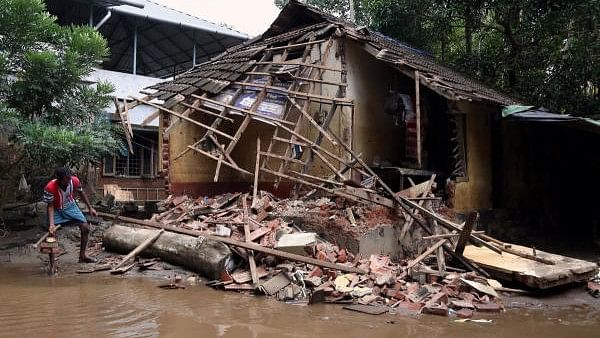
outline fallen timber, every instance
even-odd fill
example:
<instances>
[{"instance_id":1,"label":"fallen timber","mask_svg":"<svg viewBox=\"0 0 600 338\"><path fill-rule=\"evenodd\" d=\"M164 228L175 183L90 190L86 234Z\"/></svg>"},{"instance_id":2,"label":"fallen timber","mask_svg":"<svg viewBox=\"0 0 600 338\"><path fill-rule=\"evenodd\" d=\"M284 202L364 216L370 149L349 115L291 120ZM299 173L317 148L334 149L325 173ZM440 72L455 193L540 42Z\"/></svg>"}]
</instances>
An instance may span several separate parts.
<instances>
[{"instance_id":1,"label":"fallen timber","mask_svg":"<svg viewBox=\"0 0 600 338\"><path fill-rule=\"evenodd\" d=\"M204 232L165 225L159 223L146 220L142 220L126 217L118 217L124 222L131 223L150 227L158 229L163 229L168 232L182 234L195 237L200 237L230 245L268 254L273 256L331 269L347 272L365 274L365 270L349 266L327 262L312 258L281 251L274 249L266 248L260 245L252 243L239 241L228 238L216 236ZM99 216L112 219L115 215L98 212Z\"/></svg>"},{"instance_id":2,"label":"fallen timber","mask_svg":"<svg viewBox=\"0 0 600 338\"><path fill-rule=\"evenodd\" d=\"M167 231L159 236L155 241L140 253L145 256L152 257L158 257L167 262L182 266L210 278L218 278L227 265L231 263L232 254L228 247L220 242L207 239L203 240ZM115 224L104 233L103 242L107 250L122 253L126 253L134 249L141 244L147 239L157 235L159 231L148 229L134 228Z\"/></svg>"}]
</instances>

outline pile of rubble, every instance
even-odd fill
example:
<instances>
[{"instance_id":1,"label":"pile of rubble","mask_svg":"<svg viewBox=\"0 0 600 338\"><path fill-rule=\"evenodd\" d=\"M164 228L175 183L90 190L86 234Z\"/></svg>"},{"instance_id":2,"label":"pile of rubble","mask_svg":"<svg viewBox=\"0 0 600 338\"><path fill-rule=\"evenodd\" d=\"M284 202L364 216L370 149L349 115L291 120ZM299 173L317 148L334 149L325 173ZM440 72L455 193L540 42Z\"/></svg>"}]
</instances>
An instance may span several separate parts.
<instances>
[{"instance_id":1,"label":"pile of rubble","mask_svg":"<svg viewBox=\"0 0 600 338\"><path fill-rule=\"evenodd\" d=\"M250 203L249 197L240 193L194 199L187 196L170 196L159 204L159 213L153 216L149 222L202 232L208 236L216 236L242 242L248 242L293 255L282 257L230 245L230 249L238 256L236 267L229 272L224 272L219 280L208 281L208 285L226 290L244 292L259 292L286 302L309 304L320 302L345 304L347 309L374 314L390 312L418 312L469 318L476 311L501 311L503 307L494 287L499 286L498 282L458 267L446 266L442 245L450 244L449 237L428 239L429 247L417 257L393 262L389 256L373 255L362 257L321 238L314 232L305 232L289 216L304 212L320 218L325 224L338 224L338 231L354 231L359 233L375 227L382 222L402 225L402 218L387 208L375 205L353 204L338 198L334 200L325 197L309 200L279 200L267 192L262 192ZM307 257L300 261L297 257Z\"/></svg>"}]
</instances>

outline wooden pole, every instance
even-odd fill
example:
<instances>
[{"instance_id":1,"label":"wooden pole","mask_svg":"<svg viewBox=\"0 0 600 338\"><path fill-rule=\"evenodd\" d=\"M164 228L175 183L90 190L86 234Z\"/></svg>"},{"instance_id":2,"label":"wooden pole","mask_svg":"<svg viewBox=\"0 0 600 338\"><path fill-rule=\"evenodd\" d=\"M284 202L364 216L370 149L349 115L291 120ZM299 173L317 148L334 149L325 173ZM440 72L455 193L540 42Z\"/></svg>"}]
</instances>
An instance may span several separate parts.
<instances>
[{"instance_id":1,"label":"wooden pole","mask_svg":"<svg viewBox=\"0 0 600 338\"><path fill-rule=\"evenodd\" d=\"M242 197L244 224L245 243L251 243L250 235L250 231L248 221L248 217L247 198L247 194ZM259 282L256 263L254 257L254 253L252 250L248 250L248 261L250 269L252 279L254 287L257 287Z\"/></svg>"},{"instance_id":2,"label":"wooden pole","mask_svg":"<svg viewBox=\"0 0 600 338\"><path fill-rule=\"evenodd\" d=\"M123 266L126 262L140 253L154 242L154 241L166 230L162 229L155 234L147 239L138 246L122 259L112 270L116 270Z\"/></svg>"},{"instance_id":3,"label":"wooden pole","mask_svg":"<svg viewBox=\"0 0 600 338\"><path fill-rule=\"evenodd\" d=\"M257 145L256 156L254 178L253 195L252 206L256 205L258 198L258 187L259 177L260 163L261 143L261 139L257 137Z\"/></svg>"},{"instance_id":4,"label":"wooden pole","mask_svg":"<svg viewBox=\"0 0 600 338\"><path fill-rule=\"evenodd\" d=\"M421 133L421 121L420 98L420 74L418 70L415 70L414 79L415 77L415 95L416 117L416 128L417 150L417 164L419 168L422 168L422 164Z\"/></svg>"},{"instance_id":5,"label":"wooden pole","mask_svg":"<svg viewBox=\"0 0 600 338\"><path fill-rule=\"evenodd\" d=\"M147 220L142 220L126 217L119 217L124 222L131 223L159 229L163 229L166 231L178 233L196 237L202 237L234 246L243 248L294 261L305 263L336 270L346 272L366 274L366 271L355 267L333 263L299 255L278 250L264 247L258 244L238 241L230 238L216 236L199 231L165 225L160 223ZM115 218L113 214L98 212L98 216L108 218Z\"/></svg>"},{"instance_id":6,"label":"wooden pole","mask_svg":"<svg viewBox=\"0 0 600 338\"><path fill-rule=\"evenodd\" d=\"M455 252L460 255L463 255L465 247L471 235L471 233L479 217L479 213L473 210L468 216L464 226L463 227L456 245Z\"/></svg>"}]
</instances>

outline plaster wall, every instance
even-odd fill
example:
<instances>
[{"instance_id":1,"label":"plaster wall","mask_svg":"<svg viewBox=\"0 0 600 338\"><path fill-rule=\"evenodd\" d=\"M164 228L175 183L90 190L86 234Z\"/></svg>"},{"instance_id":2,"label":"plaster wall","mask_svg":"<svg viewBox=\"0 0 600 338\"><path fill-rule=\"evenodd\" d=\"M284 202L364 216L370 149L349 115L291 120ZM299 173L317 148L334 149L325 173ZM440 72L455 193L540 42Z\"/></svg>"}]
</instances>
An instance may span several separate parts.
<instances>
[{"instance_id":1,"label":"plaster wall","mask_svg":"<svg viewBox=\"0 0 600 338\"><path fill-rule=\"evenodd\" d=\"M491 208L493 203L492 196L493 191L492 186L492 131L491 118L495 108L478 103L460 101L457 105L458 110L462 113L466 114L466 141L467 163L467 170L468 180L456 183L455 200L455 209L460 212L476 209L484 209Z\"/></svg>"},{"instance_id":2,"label":"plaster wall","mask_svg":"<svg viewBox=\"0 0 600 338\"><path fill-rule=\"evenodd\" d=\"M393 89L406 94L411 94L415 91L411 86L412 80L382 62L375 60L373 56L364 51L358 43L347 39L345 51L348 68L348 97L353 99L355 104L353 119L353 149L360 153L367 164L371 165L385 161L393 165L399 165L403 158L404 150L403 132L401 126L396 126L392 116L385 113L384 108L385 97L389 90Z\"/></svg>"}]
</instances>

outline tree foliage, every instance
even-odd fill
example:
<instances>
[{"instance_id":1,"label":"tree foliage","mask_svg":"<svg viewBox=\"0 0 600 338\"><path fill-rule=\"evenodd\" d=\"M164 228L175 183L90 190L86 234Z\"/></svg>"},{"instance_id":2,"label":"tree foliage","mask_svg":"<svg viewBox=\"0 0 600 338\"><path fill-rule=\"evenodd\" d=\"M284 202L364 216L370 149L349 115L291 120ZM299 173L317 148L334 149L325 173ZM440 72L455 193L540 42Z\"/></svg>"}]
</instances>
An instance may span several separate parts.
<instances>
[{"instance_id":1,"label":"tree foliage","mask_svg":"<svg viewBox=\"0 0 600 338\"><path fill-rule=\"evenodd\" d=\"M529 104L544 106L559 112L588 116L600 115L600 0L336 0L307 0L306 3L320 8L326 12L348 18L349 1L354 1L357 24L366 25L391 37L432 53L436 58L452 67L510 94ZM282 7L287 1L275 0L276 4Z\"/></svg>"},{"instance_id":2,"label":"tree foliage","mask_svg":"<svg viewBox=\"0 0 600 338\"><path fill-rule=\"evenodd\" d=\"M108 54L107 42L95 29L85 26L60 26L54 17L47 13L42 0L0 0L0 131L3 137L0 141L0 179L13 178L15 174L43 171L58 165L68 165L75 166L98 160L106 153L121 147L120 137L111 125L104 110L111 102L112 84L101 83L91 86L83 81Z\"/></svg>"}]
</instances>

